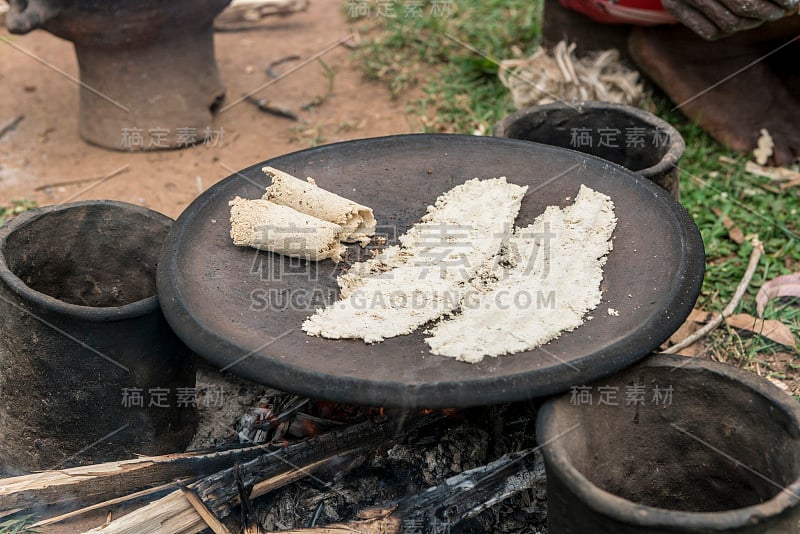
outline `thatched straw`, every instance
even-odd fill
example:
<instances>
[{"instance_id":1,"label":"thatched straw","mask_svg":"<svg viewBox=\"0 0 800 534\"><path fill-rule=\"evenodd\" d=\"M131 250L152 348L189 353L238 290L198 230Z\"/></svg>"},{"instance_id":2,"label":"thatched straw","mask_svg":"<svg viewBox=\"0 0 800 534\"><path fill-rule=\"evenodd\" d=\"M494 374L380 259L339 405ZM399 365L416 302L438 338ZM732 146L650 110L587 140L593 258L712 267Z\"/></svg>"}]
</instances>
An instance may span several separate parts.
<instances>
[{"instance_id":1,"label":"thatched straw","mask_svg":"<svg viewBox=\"0 0 800 534\"><path fill-rule=\"evenodd\" d=\"M509 59L501 61L498 74L501 81L511 92L515 106L519 109L535 105L545 104L558 100L596 100L640 106L646 104L639 73L623 64L618 51L614 49L591 53L583 58L577 58L574 53L575 45L560 41L551 52L540 49L530 57L521 59Z\"/></svg>"}]
</instances>

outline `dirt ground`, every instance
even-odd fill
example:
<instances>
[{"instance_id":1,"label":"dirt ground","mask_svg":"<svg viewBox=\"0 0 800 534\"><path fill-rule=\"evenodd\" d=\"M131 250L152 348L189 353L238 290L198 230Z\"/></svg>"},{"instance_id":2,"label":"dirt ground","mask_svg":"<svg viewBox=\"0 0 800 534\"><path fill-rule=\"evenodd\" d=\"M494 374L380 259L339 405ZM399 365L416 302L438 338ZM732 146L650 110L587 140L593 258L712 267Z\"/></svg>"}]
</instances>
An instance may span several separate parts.
<instances>
[{"instance_id":1,"label":"dirt ground","mask_svg":"<svg viewBox=\"0 0 800 534\"><path fill-rule=\"evenodd\" d=\"M269 158L323 143L421 130L419 124L405 110L405 101L392 99L387 89L378 83L365 80L347 47L338 47L322 59L336 71L333 95L321 105L302 112L301 107L328 92L328 79L322 66L316 61L255 95L299 113L300 122L263 113L245 101L218 115L214 129L223 133L215 146L198 145L180 150L136 153L111 151L87 144L78 135L78 86L72 81L0 41L0 85L4 90L0 105L0 125L23 113L23 121L0 140L0 205L15 199L32 199L42 205L85 199L116 199L142 205L176 218L199 193L237 170ZM216 53L228 104L269 80L264 66L277 59L292 55L308 57L349 32L342 1L318 0L305 12L282 18L267 18L253 30L215 33ZM78 77L78 68L72 44L39 29L24 36L10 36L3 26L0 35L73 76ZM104 176L128 164L128 170L85 192L90 183L38 190L47 184ZM278 72L285 71L296 63L288 62L274 68Z\"/></svg>"}]
</instances>

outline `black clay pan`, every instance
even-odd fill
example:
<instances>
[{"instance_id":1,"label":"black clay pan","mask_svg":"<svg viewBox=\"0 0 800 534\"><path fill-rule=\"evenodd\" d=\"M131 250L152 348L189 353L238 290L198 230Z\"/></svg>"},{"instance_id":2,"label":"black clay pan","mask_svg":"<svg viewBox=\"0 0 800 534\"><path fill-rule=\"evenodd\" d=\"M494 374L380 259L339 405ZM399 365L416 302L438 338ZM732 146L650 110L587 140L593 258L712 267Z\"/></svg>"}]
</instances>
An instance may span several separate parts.
<instances>
[{"instance_id":1,"label":"black clay pan","mask_svg":"<svg viewBox=\"0 0 800 534\"><path fill-rule=\"evenodd\" d=\"M221 181L196 199L172 226L158 269L158 296L171 327L194 351L226 371L282 390L328 400L376 406L461 407L519 400L553 394L615 372L647 355L677 329L693 307L704 272L704 251L699 232L687 212L666 192L617 165L570 150L509 139L454 135L404 135L339 143L288 154L248 168ZM316 308L338 295L335 278L348 264L335 265L329 260L315 264L235 246L231 243L228 201L236 196L259 198L270 181L260 170L266 163L302 178L312 176L320 186L373 208L381 231L391 241L422 216L438 195L469 178L506 176L510 182L530 186L516 224L527 225L549 205L568 205L583 184L613 197L618 221L604 274L603 302L585 325L536 350L468 364L428 353L421 331L368 346L360 340L328 340L305 335L300 324ZM366 253L353 244L348 260L364 259ZM608 315L607 308L618 310L619 316Z\"/></svg>"}]
</instances>

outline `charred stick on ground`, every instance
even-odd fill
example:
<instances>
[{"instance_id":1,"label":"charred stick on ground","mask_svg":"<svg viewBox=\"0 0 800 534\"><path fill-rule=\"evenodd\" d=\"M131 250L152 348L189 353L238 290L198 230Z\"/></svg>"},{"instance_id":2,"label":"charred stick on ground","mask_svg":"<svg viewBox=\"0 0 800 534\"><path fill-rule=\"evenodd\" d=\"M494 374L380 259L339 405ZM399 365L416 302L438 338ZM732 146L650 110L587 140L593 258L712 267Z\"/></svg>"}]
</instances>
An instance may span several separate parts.
<instances>
[{"instance_id":1,"label":"charred stick on ground","mask_svg":"<svg viewBox=\"0 0 800 534\"><path fill-rule=\"evenodd\" d=\"M368 450L393 444L410 432L442 419L442 413L432 413L408 419L405 425L399 428L397 420L384 416L372 418L360 423L333 430L324 434L295 443L261 456L238 466L238 470L241 481L245 486L251 486L260 480L270 478L286 471L299 470L312 463L333 456L361 450ZM214 513L224 518L230 511L229 506L238 500L238 490L236 472L236 466L206 477L190 485Z\"/></svg>"},{"instance_id":2,"label":"charred stick on ground","mask_svg":"<svg viewBox=\"0 0 800 534\"><path fill-rule=\"evenodd\" d=\"M177 479L191 479L213 473L237 463L246 462L270 450L266 444L248 447L211 452L194 452L148 457L83 466L55 471L45 471L28 475L0 479L0 510L48 506L56 504L62 505L78 501L84 505L127 495L143 489L171 482Z\"/></svg>"},{"instance_id":3,"label":"charred stick on ground","mask_svg":"<svg viewBox=\"0 0 800 534\"><path fill-rule=\"evenodd\" d=\"M345 523L333 524L324 527L283 531L283 534L329 534L343 532L398 534L418 525L438 525L443 533L458 524L477 515L517 493L545 480L545 470L542 456L538 449L529 449L507 454L488 464L451 477L441 484L415 494L409 495L381 506L368 508L359 512L356 520Z\"/></svg>"},{"instance_id":4,"label":"charred stick on ground","mask_svg":"<svg viewBox=\"0 0 800 534\"><path fill-rule=\"evenodd\" d=\"M248 462L217 472L187 486L201 498L206 508L218 518L223 518L231 512L230 508L239 502L239 483L251 489L250 498L256 497L312 474L316 470L348 453L393 445L410 433L440 420L445 417L442 413L431 413L407 418L403 424L390 417L376 417L277 449ZM150 525L158 524L161 534L189 532L205 523L182 491L178 490L101 528L104 534L138 533L147 532Z\"/></svg>"}]
</instances>

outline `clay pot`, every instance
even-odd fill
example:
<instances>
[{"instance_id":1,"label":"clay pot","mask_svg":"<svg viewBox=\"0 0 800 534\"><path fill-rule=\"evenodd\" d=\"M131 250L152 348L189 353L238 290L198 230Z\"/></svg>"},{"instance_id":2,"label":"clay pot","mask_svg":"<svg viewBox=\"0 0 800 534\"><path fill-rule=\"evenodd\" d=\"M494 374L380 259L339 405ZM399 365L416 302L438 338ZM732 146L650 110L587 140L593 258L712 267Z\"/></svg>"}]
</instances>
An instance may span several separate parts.
<instances>
[{"instance_id":1,"label":"clay pot","mask_svg":"<svg viewBox=\"0 0 800 534\"><path fill-rule=\"evenodd\" d=\"M161 2L154 0L119 0L104 2L89 0L10 0L11 8L6 17L6 24L11 33L22 33L41 28L74 43L80 70L80 98L79 127L82 138L91 143L117 150L151 150L189 146L208 137L216 142L220 134L213 127L213 116L223 97L224 91L214 55L212 22L215 17L231 0L187 0L175 2Z\"/></svg>"},{"instance_id":2,"label":"clay pot","mask_svg":"<svg viewBox=\"0 0 800 534\"><path fill-rule=\"evenodd\" d=\"M728 365L693 358L659 355L623 372L592 384L582 395L580 389L548 401L538 413L537 436L542 445L547 471L549 533L665 534L669 533L788 534L800 531L800 403L764 379ZM609 391L616 391L616 405L608 405Z\"/></svg>"},{"instance_id":3,"label":"clay pot","mask_svg":"<svg viewBox=\"0 0 800 534\"><path fill-rule=\"evenodd\" d=\"M191 354L172 332L162 314L155 291L156 259L173 220L143 207L112 201L86 201L32 210L16 217L0 229L0 436L0 465L7 473L54 468L72 464L116 460L140 454L161 454L185 450L196 429L197 415L192 396L196 378Z\"/></svg>"},{"instance_id":4,"label":"clay pot","mask_svg":"<svg viewBox=\"0 0 800 534\"><path fill-rule=\"evenodd\" d=\"M627 168L655 183L668 191L677 199L679 195L679 161L685 149L685 143L682 137L671 125L648 112L629 106L604 102L585 101L581 102L559 102L520 110L497 122L494 127L494 136L519 139L568 148L597 156Z\"/></svg>"}]
</instances>

